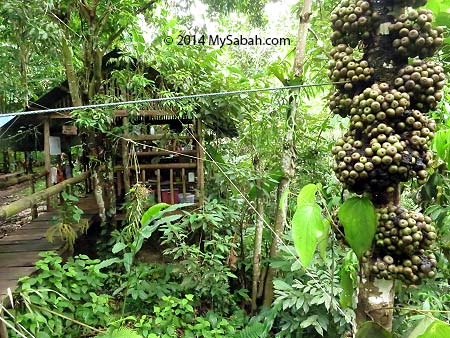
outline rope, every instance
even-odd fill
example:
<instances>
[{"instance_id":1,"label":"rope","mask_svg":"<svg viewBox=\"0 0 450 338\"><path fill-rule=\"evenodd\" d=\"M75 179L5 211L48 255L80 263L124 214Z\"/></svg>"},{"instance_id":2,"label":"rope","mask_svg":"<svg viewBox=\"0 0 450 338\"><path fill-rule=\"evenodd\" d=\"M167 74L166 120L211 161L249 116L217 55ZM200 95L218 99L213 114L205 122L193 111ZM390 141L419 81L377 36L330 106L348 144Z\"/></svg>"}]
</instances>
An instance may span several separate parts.
<instances>
[{"instance_id":1,"label":"rope","mask_svg":"<svg viewBox=\"0 0 450 338\"><path fill-rule=\"evenodd\" d=\"M307 84L278 87L273 87L254 89L239 90L233 91L218 92L197 94L168 97L157 98L137 100L104 103L79 106L66 107L46 109L31 111L26 111L11 113L0 114L0 116L17 116L34 115L58 112L71 111L85 109L89 109L110 107L114 107L122 105L142 104L191 99L206 97L229 96L249 93L266 92L284 90L297 89L311 87L332 86L345 83L346 82L325 82L327 83Z\"/></svg>"}]
</instances>

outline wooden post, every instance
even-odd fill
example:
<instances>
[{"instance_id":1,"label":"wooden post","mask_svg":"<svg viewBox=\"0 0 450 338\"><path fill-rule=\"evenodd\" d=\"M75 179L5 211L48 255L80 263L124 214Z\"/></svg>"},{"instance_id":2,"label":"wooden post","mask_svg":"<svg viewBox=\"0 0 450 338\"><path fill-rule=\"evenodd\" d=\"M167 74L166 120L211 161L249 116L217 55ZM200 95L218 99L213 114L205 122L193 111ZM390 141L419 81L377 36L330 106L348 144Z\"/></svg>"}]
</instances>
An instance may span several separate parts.
<instances>
[{"instance_id":1,"label":"wooden post","mask_svg":"<svg viewBox=\"0 0 450 338\"><path fill-rule=\"evenodd\" d=\"M2 152L3 154L3 172L6 173L9 171L9 156L8 151L4 151Z\"/></svg>"},{"instance_id":2,"label":"wooden post","mask_svg":"<svg viewBox=\"0 0 450 338\"><path fill-rule=\"evenodd\" d=\"M126 140L122 140L122 162L124 170L123 171L123 180L125 193L125 197L126 197L130 190L131 185L130 180L129 158L128 153L128 141ZM124 133L124 137L127 138L128 136L128 117L124 117L123 119Z\"/></svg>"},{"instance_id":3,"label":"wooden post","mask_svg":"<svg viewBox=\"0 0 450 338\"><path fill-rule=\"evenodd\" d=\"M38 213L37 204L34 204L31 209L31 214L32 220L36 219L38 217ZM33 177L30 181L31 191L33 195L36 191L35 186L35 181Z\"/></svg>"},{"instance_id":4,"label":"wooden post","mask_svg":"<svg viewBox=\"0 0 450 338\"><path fill-rule=\"evenodd\" d=\"M49 118L44 119L44 154L45 168L47 172L46 183L46 188L49 188L51 185L51 174L50 176L51 168L50 143L50 125ZM51 198L52 197L48 196L47 201L47 211L50 210L51 206Z\"/></svg>"},{"instance_id":5,"label":"wooden post","mask_svg":"<svg viewBox=\"0 0 450 338\"><path fill-rule=\"evenodd\" d=\"M186 172L185 168L182 168L181 173L182 185L183 201L185 204L186 202Z\"/></svg>"},{"instance_id":6,"label":"wooden post","mask_svg":"<svg viewBox=\"0 0 450 338\"><path fill-rule=\"evenodd\" d=\"M117 193L117 197L122 196L122 185L123 171L119 171L121 172L117 172L116 175Z\"/></svg>"},{"instance_id":7,"label":"wooden post","mask_svg":"<svg viewBox=\"0 0 450 338\"><path fill-rule=\"evenodd\" d=\"M175 201L174 196L174 190L173 173L173 169L170 169L170 177L169 181L170 189L170 196L171 204L174 204Z\"/></svg>"},{"instance_id":8,"label":"wooden post","mask_svg":"<svg viewBox=\"0 0 450 338\"><path fill-rule=\"evenodd\" d=\"M199 203L203 205L204 197L204 157L204 153L202 141L202 126L201 122L198 118L196 121L196 131L197 135L196 135L198 143L196 146L197 148L197 188L198 190L197 195Z\"/></svg>"},{"instance_id":9,"label":"wooden post","mask_svg":"<svg viewBox=\"0 0 450 338\"><path fill-rule=\"evenodd\" d=\"M18 152L14 151L14 157L13 155L15 166L14 171L19 171L19 167L18 162L17 153Z\"/></svg>"},{"instance_id":10,"label":"wooden post","mask_svg":"<svg viewBox=\"0 0 450 338\"><path fill-rule=\"evenodd\" d=\"M0 338L9 338L6 326L4 322L2 321L0 321ZM4 318L3 313L4 313L3 310L0 310L0 315L3 319Z\"/></svg>"},{"instance_id":11,"label":"wooden post","mask_svg":"<svg viewBox=\"0 0 450 338\"><path fill-rule=\"evenodd\" d=\"M158 169L156 170L157 184L157 202L160 203L161 201L161 180L160 169Z\"/></svg>"}]
</instances>

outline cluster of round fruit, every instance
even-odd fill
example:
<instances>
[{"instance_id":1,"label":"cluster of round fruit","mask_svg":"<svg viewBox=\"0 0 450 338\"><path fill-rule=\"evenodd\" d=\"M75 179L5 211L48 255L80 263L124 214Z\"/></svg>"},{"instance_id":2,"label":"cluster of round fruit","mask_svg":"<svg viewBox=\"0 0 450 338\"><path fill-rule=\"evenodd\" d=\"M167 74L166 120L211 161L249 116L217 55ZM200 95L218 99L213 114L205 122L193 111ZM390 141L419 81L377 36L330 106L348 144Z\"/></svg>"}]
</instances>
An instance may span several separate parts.
<instances>
[{"instance_id":1,"label":"cluster of round fruit","mask_svg":"<svg viewBox=\"0 0 450 338\"><path fill-rule=\"evenodd\" d=\"M431 253L426 253L422 248L413 255L403 258L399 257L395 258L391 255L384 255L382 259L378 258L369 265L370 271L376 278L383 279L397 279L401 280L406 284L412 284L419 285L424 278L433 278L436 274L436 267L437 263L435 255Z\"/></svg>"},{"instance_id":2,"label":"cluster of round fruit","mask_svg":"<svg viewBox=\"0 0 450 338\"><path fill-rule=\"evenodd\" d=\"M425 9L420 9L418 10L412 10L407 14L402 14L396 18L395 22L390 25L389 29L390 33L393 38L393 46L397 55L404 57L413 57L418 56L422 58L433 56L436 50L442 45L443 41L442 35L443 31L443 27L437 27L434 29L432 24L433 16L432 11Z\"/></svg>"},{"instance_id":3,"label":"cluster of round fruit","mask_svg":"<svg viewBox=\"0 0 450 338\"><path fill-rule=\"evenodd\" d=\"M341 116L342 117L347 117L349 113L352 106L353 101L349 94L345 93L341 93L340 91L336 91L332 96L329 101L329 107L332 112Z\"/></svg>"},{"instance_id":4,"label":"cluster of round fruit","mask_svg":"<svg viewBox=\"0 0 450 338\"><path fill-rule=\"evenodd\" d=\"M436 238L435 228L431 223L431 218L418 212L410 211L398 206L392 205L388 207L377 209L378 217L378 223L377 232L375 236L376 245L398 255L406 254L408 255L412 254L419 249L429 249Z\"/></svg>"},{"instance_id":5,"label":"cluster of round fruit","mask_svg":"<svg viewBox=\"0 0 450 338\"><path fill-rule=\"evenodd\" d=\"M340 44L333 48L330 53L332 60L329 61L329 66L328 75L333 82L344 82L336 86L342 90L353 91L358 84L362 84L366 85L371 79L374 69L370 67L366 60L356 60L354 57L354 49L345 44Z\"/></svg>"},{"instance_id":6,"label":"cluster of round fruit","mask_svg":"<svg viewBox=\"0 0 450 338\"><path fill-rule=\"evenodd\" d=\"M410 96L406 93L402 93L394 89L391 89L388 83L382 82L384 83L377 83L366 89L360 94L354 97L352 107L350 111L351 120L350 129L366 129L365 132L369 134L373 124L377 124L397 119L402 118L405 112L410 107Z\"/></svg>"},{"instance_id":7,"label":"cluster of round fruit","mask_svg":"<svg viewBox=\"0 0 450 338\"><path fill-rule=\"evenodd\" d=\"M333 45L344 43L354 47L362 40L364 41L370 37L370 31L372 31L373 24L377 18L374 12L372 11L370 2L362 0L343 0L338 8L333 11L330 18L331 20L333 31L331 38Z\"/></svg>"},{"instance_id":8,"label":"cluster of round fruit","mask_svg":"<svg viewBox=\"0 0 450 338\"><path fill-rule=\"evenodd\" d=\"M347 190L360 194L366 192L375 193L391 192L398 183L407 181L412 178L417 178L418 184L424 184L428 175L426 169L432 155L430 151L420 152L416 150L411 151L405 141L402 140L398 134L393 134L387 137L385 133L383 137L372 139L369 144L355 139L347 134L342 138L337 140L336 144L333 146L332 151L336 159L333 168L339 180Z\"/></svg>"},{"instance_id":9,"label":"cluster of round fruit","mask_svg":"<svg viewBox=\"0 0 450 338\"><path fill-rule=\"evenodd\" d=\"M437 104L442 98L442 92L445 82L444 68L431 61L427 62L419 59L413 59L410 65L408 65L400 70L397 77L394 82L395 88L402 93L407 93L411 99L411 106L416 109L420 109L422 113L425 113L436 108Z\"/></svg>"},{"instance_id":10,"label":"cluster of round fruit","mask_svg":"<svg viewBox=\"0 0 450 338\"><path fill-rule=\"evenodd\" d=\"M395 278L400 279L407 283L419 284L422 279L427 277L432 278L435 274L436 260L433 254L427 254L427 250L429 250L437 237L434 226L431 223L431 218L420 213L407 210L399 206L392 205L377 210L378 224L375 240L374 257L378 257L374 263L370 265L371 272L379 278L391 279Z\"/></svg>"},{"instance_id":11,"label":"cluster of round fruit","mask_svg":"<svg viewBox=\"0 0 450 338\"><path fill-rule=\"evenodd\" d=\"M331 148L336 160L333 168L339 180L349 190L357 193L390 191L396 184L416 177L419 184L424 184L427 176L426 168L432 157L429 147L433 134L435 126L434 122L419 111L409 109L410 99L409 95L390 88L387 83L380 83L364 90L361 94L354 97L350 105L344 108L350 117L350 130ZM340 102L347 102L341 97Z\"/></svg>"}]
</instances>

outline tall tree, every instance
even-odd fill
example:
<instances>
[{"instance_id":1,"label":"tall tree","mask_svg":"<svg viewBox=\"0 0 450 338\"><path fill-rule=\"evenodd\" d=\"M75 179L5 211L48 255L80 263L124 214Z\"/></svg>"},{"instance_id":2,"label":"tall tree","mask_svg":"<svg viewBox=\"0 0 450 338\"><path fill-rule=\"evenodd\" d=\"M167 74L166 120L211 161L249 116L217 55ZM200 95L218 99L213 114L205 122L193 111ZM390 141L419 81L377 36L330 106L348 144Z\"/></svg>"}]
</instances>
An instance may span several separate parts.
<instances>
[{"instance_id":1,"label":"tall tree","mask_svg":"<svg viewBox=\"0 0 450 338\"><path fill-rule=\"evenodd\" d=\"M277 197L277 210L275 222L273 228L273 237L270 252L270 258L274 258L278 254L280 241L282 237L286 223L287 211L287 206L286 199L291 179L295 174L295 161L296 157L295 150L295 133L297 120L296 119L298 107L298 102L296 92L290 92L290 106L287 111L286 118L286 122L287 130L283 140L283 147L281 165L283 175L278 186ZM310 17L312 13L312 0L305 0L300 15L297 38L296 55L292 70L294 79L301 79L303 72L303 65L306 53L306 41L310 24ZM264 300L264 305L269 306L273 301L274 296L273 287L273 280L276 272L274 268L269 266L265 285Z\"/></svg>"}]
</instances>

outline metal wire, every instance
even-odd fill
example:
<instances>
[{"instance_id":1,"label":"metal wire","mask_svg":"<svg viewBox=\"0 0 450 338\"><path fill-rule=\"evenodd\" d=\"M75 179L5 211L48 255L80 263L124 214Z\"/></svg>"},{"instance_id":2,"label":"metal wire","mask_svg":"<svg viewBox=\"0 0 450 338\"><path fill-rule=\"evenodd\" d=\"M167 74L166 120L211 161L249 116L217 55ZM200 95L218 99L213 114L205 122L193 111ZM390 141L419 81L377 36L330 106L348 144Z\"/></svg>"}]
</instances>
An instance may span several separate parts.
<instances>
[{"instance_id":1,"label":"metal wire","mask_svg":"<svg viewBox=\"0 0 450 338\"><path fill-rule=\"evenodd\" d=\"M264 92L286 90L297 89L311 87L331 86L334 85L347 83L345 82L325 82L327 83L306 84L278 87L273 87L254 89L249 89L232 91L218 92L197 94L167 97L136 100L117 102L113 102L87 105L46 109L39 110L0 114L0 116L15 116L34 115L77 110L112 107L123 105L141 104L163 102L171 101L192 99L206 97L211 97L235 95L250 93Z\"/></svg>"}]
</instances>

